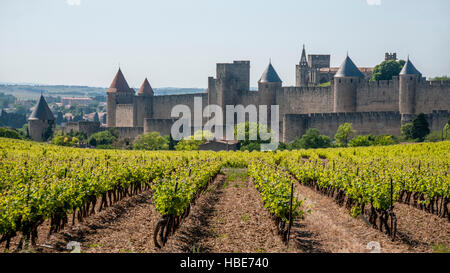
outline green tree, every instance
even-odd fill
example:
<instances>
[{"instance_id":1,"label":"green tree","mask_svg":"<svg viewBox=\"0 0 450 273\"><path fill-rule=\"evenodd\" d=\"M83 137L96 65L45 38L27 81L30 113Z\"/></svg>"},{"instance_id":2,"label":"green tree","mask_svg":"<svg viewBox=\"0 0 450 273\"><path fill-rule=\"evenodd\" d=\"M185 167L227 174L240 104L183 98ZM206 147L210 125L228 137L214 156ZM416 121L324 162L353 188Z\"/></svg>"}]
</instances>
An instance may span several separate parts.
<instances>
[{"instance_id":1,"label":"green tree","mask_svg":"<svg viewBox=\"0 0 450 273\"><path fill-rule=\"evenodd\" d=\"M175 150L185 150L183 151L199 150L201 144L205 143L205 142L213 139L213 134L209 131L208 131L199 130L194 133L194 135L187 137L178 142L175 146Z\"/></svg>"},{"instance_id":2,"label":"green tree","mask_svg":"<svg viewBox=\"0 0 450 273\"><path fill-rule=\"evenodd\" d=\"M89 145L97 147L97 146L102 145L110 145L114 143L117 139L118 137L112 133L111 132L110 130L106 130L108 131L104 131L96 133L90 136L88 140Z\"/></svg>"},{"instance_id":3,"label":"green tree","mask_svg":"<svg viewBox=\"0 0 450 273\"><path fill-rule=\"evenodd\" d=\"M446 139L450 139L450 118L445 125L443 129L443 138Z\"/></svg>"},{"instance_id":4,"label":"green tree","mask_svg":"<svg viewBox=\"0 0 450 273\"><path fill-rule=\"evenodd\" d=\"M407 123L401 127L401 133L403 137L407 140L412 140L413 138L413 123Z\"/></svg>"},{"instance_id":5,"label":"green tree","mask_svg":"<svg viewBox=\"0 0 450 273\"><path fill-rule=\"evenodd\" d=\"M160 133L156 132L151 132L146 134L140 135L133 145L133 149L138 150L168 150L169 148L169 142L167 138L161 136Z\"/></svg>"},{"instance_id":6,"label":"green tree","mask_svg":"<svg viewBox=\"0 0 450 273\"><path fill-rule=\"evenodd\" d=\"M235 126L234 131L234 135L235 139L239 141L240 150L245 151L249 151L260 150L261 143L270 143L270 138L272 137L272 133L268 127L259 123L247 122L243 123L240 123ZM243 135L244 139L240 139ZM268 140L262 140L263 138Z\"/></svg>"},{"instance_id":7,"label":"green tree","mask_svg":"<svg viewBox=\"0 0 450 273\"><path fill-rule=\"evenodd\" d=\"M0 137L16 139L21 139L23 138L21 134L17 130L6 127L1 127L0 130Z\"/></svg>"},{"instance_id":8,"label":"green tree","mask_svg":"<svg viewBox=\"0 0 450 273\"><path fill-rule=\"evenodd\" d=\"M426 136L430 133L429 125L426 118L426 114L420 113L413 121L413 128L412 135L413 139L417 139L419 141L423 141Z\"/></svg>"},{"instance_id":9,"label":"green tree","mask_svg":"<svg viewBox=\"0 0 450 273\"><path fill-rule=\"evenodd\" d=\"M406 61L402 60L397 61L391 60L387 60L376 66L375 67L372 73L371 81L386 80L391 80L393 76L398 76L402 69Z\"/></svg>"},{"instance_id":10,"label":"green tree","mask_svg":"<svg viewBox=\"0 0 450 273\"><path fill-rule=\"evenodd\" d=\"M432 78L429 80L433 81L450 81L450 77L449 77L445 75L443 76Z\"/></svg>"},{"instance_id":11,"label":"green tree","mask_svg":"<svg viewBox=\"0 0 450 273\"><path fill-rule=\"evenodd\" d=\"M368 146L372 145L373 142L369 139L369 136L359 135L350 140L350 141L348 145L350 147L355 147Z\"/></svg>"},{"instance_id":12,"label":"green tree","mask_svg":"<svg viewBox=\"0 0 450 273\"><path fill-rule=\"evenodd\" d=\"M336 139L338 145L343 146L347 146L350 136L355 133L355 130L353 130L352 125L351 123L345 123L341 125L340 125L335 135L335 139Z\"/></svg>"},{"instance_id":13,"label":"green tree","mask_svg":"<svg viewBox=\"0 0 450 273\"><path fill-rule=\"evenodd\" d=\"M308 129L306 133L300 138L298 138L289 144L289 148L290 150L295 149L300 149L321 148L326 148L331 146L332 140L329 136L321 135L319 131L315 128L310 128L312 129Z\"/></svg>"}]
</instances>

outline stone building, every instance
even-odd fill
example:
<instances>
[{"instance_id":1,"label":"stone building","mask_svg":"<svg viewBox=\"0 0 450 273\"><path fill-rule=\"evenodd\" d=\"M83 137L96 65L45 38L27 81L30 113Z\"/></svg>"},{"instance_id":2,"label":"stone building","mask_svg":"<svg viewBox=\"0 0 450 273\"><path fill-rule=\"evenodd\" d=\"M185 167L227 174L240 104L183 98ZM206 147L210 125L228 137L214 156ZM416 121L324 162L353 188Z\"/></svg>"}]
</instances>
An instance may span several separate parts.
<instances>
[{"instance_id":1,"label":"stone building","mask_svg":"<svg viewBox=\"0 0 450 273\"><path fill-rule=\"evenodd\" d=\"M303 45L302 55L299 63L296 67L296 86L314 86L319 84L323 84L331 81L339 69L339 67L330 67L330 63L331 55L327 54L309 54L307 59L306 55L305 46ZM373 67L357 67L363 74L365 79L370 79L373 71ZM396 53L390 54L386 52L385 59L386 60L396 57Z\"/></svg>"},{"instance_id":2,"label":"stone building","mask_svg":"<svg viewBox=\"0 0 450 273\"><path fill-rule=\"evenodd\" d=\"M173 107L180 104L188 106L193 112L195 99L201 102L203 107L214 104L220 106L224 109L226 105L257 105L279 105L279 118L280 138L284 143L302 135L310 128L317 128L322 134L333 136L338 126L346 122L351 122L358 134L385 134L400 135L400 126L419 113L427 114L432 131L441 130L445 123L450 117L450 82L427 81L408 59L400 75L391 80L373 82L369 81L369 69L358 68L348 55L338 69L329 68L330 59L329 55L309 55L307 60L304 48L300 61L296 68L296 86L285 87L270 62L258 83L258 91L250 91L250 61L237 61L217 64L216 78L209 76L207 93L155 96L149 82L146 78L137 94L129 87L121 70L118 71L107 93L107 127L115 127L123 138L134 138L140 134L155 131L165 135L170 134L172 125L178 118L171 117L171 111ZM331 81L330 86L317 86L324 81ZM321 79L323 69L327 69L326 78ZM391 54L385 57L394 58ZM192 128L193 131L202 128Z\"/></svg>"},{"instance_id":3,"label":"stone building","mask_svg":"<svg viewBox=\"0 0 450 273\"><path fill-rule=\"evenodd\" d=\"M32 140L37 141L44 141L48 139L52 134L55 128L55 118L46 101L42 94L41 95L36 106L28 119L28 132Z\"/></svg>"}]
</instances>

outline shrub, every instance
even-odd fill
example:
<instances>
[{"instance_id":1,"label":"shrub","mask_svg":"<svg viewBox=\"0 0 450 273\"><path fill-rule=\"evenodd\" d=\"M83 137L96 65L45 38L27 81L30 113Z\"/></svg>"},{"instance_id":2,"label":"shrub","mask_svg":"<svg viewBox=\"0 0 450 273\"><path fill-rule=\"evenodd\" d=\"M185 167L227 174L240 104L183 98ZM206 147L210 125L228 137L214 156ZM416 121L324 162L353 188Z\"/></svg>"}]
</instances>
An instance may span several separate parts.
<instances>
[{"instance_id":1,"label":"shrub","mask_svg":"<svg viewBox=\"0 0 450 273\"><path fill-rule=\"evenodd\" d=\"M168 150L169 148L169 141L167 138L163 137L157 132L149 132L151 133L144 134L140 136L139 137L135 142L133 146L133 149L138 150Z\"/></svg>"},{"instance_id":2,"label":"shrub","mask_svg":"<svg viewBox=\"0 0 450 273\"><path fill-rule=\"evenodd\" d=\"M372 145L379 145L384 146L397 144L398 142L398 141L394 136L390 135L385 135L383 136L376 136L374 141Z\"/></svg>"},{"instance_id":3,"label":"shrub","mask_svg":"<svg viewBox=\"0 0 450 273\"><path fill-rule=\"evenodd\" d=\"M352 123L345 123L341 125L340 125L335 135L335 137L336 141L339 146L347 146L350 136L355 133L355 130L353 130L352 125Z\"/></svg>"},{"instance_id":4,"label":"shrub","mask_svg":"<svg viewBox=\"0 0 450 273\"><path fill-rule=\"evenodd\" d=\"M425 137L425 141L428 142L437 142L442 140L442 132L437 131L433 131L435 132L432 132Z\"/></svg>"},{"instance_id":5,"label":"shrub","mask_svg":"<svg viewBox=\"0 0 450 273\"><path fill-rule=\"evenodd\" d=\"M308 129L306 133L300 138L298 138L293 141L289 144L289 148L290 150L295 149L301 149L320 148L324 148L331 147L331 145L332 141L330 137L323 135L321 135L319 131L317 129L313 128L312 129Z\"/></svg>"},{"instance_id":6,"label":"shrub","mask_svg":"<svg viewBox=\"0 0 450 273\"><path fill-rule=\"evenodd\" d=\"M6 127L2 127L1 129L0 127L0 137L16 139L20 139L24 138L22 136L17 130Z\"/></svg>"},{"instance_id":7,"label":"shrub","mask_svg":"<svg viewBox=\"0 0 450 273\"><path fill-rule=\"evenodd\" d=\"M369 146L373 144L373 140L372 142L369 138L369 136L359 135L355 137L349 142L348 146L352 147Z\"/></svg>"},{"instance_id":8,"label":"shrub","mask_svg":"<svg viewBox=\"0 0 450 273\"><path fill-rule=\"evenodd\" d=\"M118 137L112 133L111 132L109 129L108 131L104 131L96 133L90 136L89 140L88 141L89 145L93 146L106 145L110 145L114 143L117 139Z\"/></svg>"}]
</instances>

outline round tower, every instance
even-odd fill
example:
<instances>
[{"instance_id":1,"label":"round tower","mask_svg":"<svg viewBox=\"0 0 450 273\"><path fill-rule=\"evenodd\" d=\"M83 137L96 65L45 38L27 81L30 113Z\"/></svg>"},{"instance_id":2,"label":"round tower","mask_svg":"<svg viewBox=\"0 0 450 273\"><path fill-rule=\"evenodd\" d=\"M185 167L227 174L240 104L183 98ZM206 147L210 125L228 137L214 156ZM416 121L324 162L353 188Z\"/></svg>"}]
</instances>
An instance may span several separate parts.
<instances>
[{"instance_id":1,"label":"round tower","mask_svg":"<svg viewBox=\"0 0 450 273\"><path fill-rule=\"evenodd\" d=\"M138 92L138 96L136 97L137 119L137 126L140 127L144 127L144 123L146 118L151 118L152 116L152 112L153 100L154 92L147 78L146 77Z\"/></svg>"},{"instance_id":2,"label":"round tower","mask_svg":"<svg viewBox=\"0 0 450 273\"><path fill-rule=\"evenodd\" d=\"M333 112L356 112L356 108L357 88L360 82L364 77L364 76L352 61L348 55L337 72L334 77L334 99Z\"/></svg>"},{"instance_id":3,"label":"round tower","mask_svg":"<svg viewBox=\"0 0 450 273\"><path fill-rule=\"evenodd\" d=\"M55 120L54 116L42 94L41 95L38 102L36 106L31 114L28 119L28 131L30 136L32 140L37 141L45 141L52 135L55 128Z\"/></svg>"},{"instance_id":4,"label":"round tower","mask_svg":"<svg viewBox=\"0 0 450 273\"><path fill-rule=\"evenodd\" d=\"M107 92L107 127L116 127L116 114L117 104L133 104L134 90L129 87L122 72L120 67L114 78Z\"/></svg>"},{"instance_id":5,"label":"round tower","mask_svg":"<svg viewBox=\"0 0 450 273\"><path fill-rule=\"evenodd\" d=\"M407 61L404 66L399 75L399 111L402 116L402 124L411 122L414 117L415 111L415 98L416 90L417 86L420 81L421 77L421 73L416 69L408 57Z\"/></svg>"},{"instance_id":6,"label":"round tower","mask_svg":"<svg viewBox=\"0 0 450 273\"><path fill-rule=\"evenodd\" d=\"M270 61L269 64L258 82L258 89L260 100L259 104L263 105L267 105L270 110L270 106L276 104L276 90L282 87L282 81L275 70Z\"/></svg>"}]
</instances>

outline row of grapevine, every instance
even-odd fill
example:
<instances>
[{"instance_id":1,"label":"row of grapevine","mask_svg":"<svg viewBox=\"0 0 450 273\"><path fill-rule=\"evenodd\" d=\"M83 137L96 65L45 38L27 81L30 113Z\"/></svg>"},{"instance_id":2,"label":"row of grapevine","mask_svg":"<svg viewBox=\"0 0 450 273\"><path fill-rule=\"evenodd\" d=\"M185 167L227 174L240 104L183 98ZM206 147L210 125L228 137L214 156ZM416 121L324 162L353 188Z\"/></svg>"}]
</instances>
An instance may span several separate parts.
<instances>
[{"instance_id":1,"label":"row of grapevine","mask_svg":"<svg viewBox=\"0 0 450 273\"><path fill-rule=\"evenodd\" d=\"M124 198L150 189L151 182L160 177L167 176L177 168L186 164L187 160L177 155L163 154L127 153L112 151L84 151L79 149L52 147L54 146L31 145L26 142L17 142L12 146L1 146L0 177L0 227L1 241L5 241L8 249L10 240L19 232L23 235L18 248L25 242L34 244L37 238L37 229L45 220L50 219L50 227L49 234L60 230L71 221L73 225L75 220L82 221L86 217L96 212L94 207L100 202L98 211Z\"/></svg>"},{"instance_id":2,"label":"row of grapevine","mask_svg":"<svg viewBox=\"0 0 450 273\"><path fill-rule=\"evenodd\" d=\"M280 169L273 163L266 161L253 160L248 167L248 173L260 195L265 208L267 208L273 217L279 233L285 242L288 238L288 233L293 222L299 217L303 217L304 211L300 208L304 200L298 200L296 196L293 194L295 190L292 178L289 174Z\"/></svg>"},{"instance_id":3,"label":"row of grapevine","mask_svg":"<svg viewBox=\"0 0 450 273\"><path fill-rule=\"evenodd\" d=\"M154 244L159 248L166 243L168 236L174 233L185 217L189 215L191 205L208 186L219 172L222 166L220 161L213 159L207 160L192 160L186 165L179 168L170 175L159 177L152 186L156 210L162 215L162 219L158 223L154 232Z\"/></svg>"}]
</instances>

